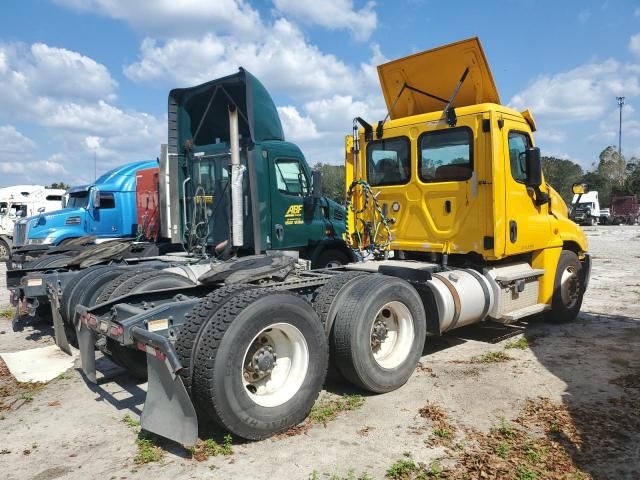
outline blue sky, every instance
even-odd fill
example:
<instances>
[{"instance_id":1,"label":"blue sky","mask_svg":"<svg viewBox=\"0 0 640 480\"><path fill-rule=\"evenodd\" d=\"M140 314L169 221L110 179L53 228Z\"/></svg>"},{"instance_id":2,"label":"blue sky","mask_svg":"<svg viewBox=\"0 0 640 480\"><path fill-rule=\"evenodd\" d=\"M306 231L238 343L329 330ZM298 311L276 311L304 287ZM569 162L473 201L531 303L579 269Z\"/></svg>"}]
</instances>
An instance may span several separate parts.
<instances>
[{"instance_id":1,"label":"blue sky","mask_svg":"<svg viewBox=\"0 0 640 480\"><path fill-rule=\"evenodd\" d=\"M134 2L130 0L25 0L4 4L0 40L0 184L43 183L60 180L79 184L93 179L93 155L98 162L98 174L123 162L157 157L160 143L166 141L166 100L169 89L196 84L234 71L241 65L257 75L270 90L278 106L288 139L299 144L311 162L342 163L342 142L356 114L374 122L386 114L378 86L375 66L382 62L472 36L480 36L503 102L519 109L531 108L538 123L537 141L544 153L569 158L589 169L605 146L617 143L617 95L627 96L623 124L623 150L627 157L640 154L640 4L636 1L558 1L524 0L443 2L428 0L381 1L337 0L306 2L298 0L163 0Z\"/></svg>"}]
</instances>

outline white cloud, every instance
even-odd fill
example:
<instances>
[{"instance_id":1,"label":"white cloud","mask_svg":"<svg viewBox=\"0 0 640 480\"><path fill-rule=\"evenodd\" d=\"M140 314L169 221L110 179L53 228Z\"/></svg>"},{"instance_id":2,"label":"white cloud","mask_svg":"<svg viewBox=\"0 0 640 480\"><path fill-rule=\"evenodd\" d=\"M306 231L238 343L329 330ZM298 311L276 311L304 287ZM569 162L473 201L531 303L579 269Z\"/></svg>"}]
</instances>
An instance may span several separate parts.
<instances>
[{"instance_id":1,"label":"white cloud","mask_svg":"<svg viewBox=\"0 0 640 480\"><path fill-rule=\"evenodd\" d=\"M639 7L634 10L634 16L639 17L640 17L640 7Z\"/></svg>"},{"instance_id":2,"label":"white cloud","mask_svg":"<svg viewBox=\"0 0 640 480\"><path fill-rule=\"evenodd\" d=\"M139 82L153 82L159 79L169 79L182 84L192 85L235 72L240 65L258 77L270 91L281 91L296 98L306 98L333 93L343 93L354 88L358 73L332 55L323 53L319 48L306 42L299 28L282 17L274 22L268 35L254 42L241 37L219 37L213 34L207 34L198 39L175 38L162 42L148 38L142 42L139 61L125 67L124 72L130 79Z\"/></svg>"},{"instance_id":3,"label":"white cloud","mask_svg":"<svg viewBox=\"0 0 640 480\"><path fill-rule=\"evenodd\" d=\"M11 125L0 126L0 153L10 153L17 154L34 149L36 144L30 139L18 131L17 131L15 127Z\"/></svg>"},{"instance_id":4,"label":"white cloud","mask_svg":"<svg viewBox=\"0 0 640 480\"><path fill-rule=\"evenodd\" d=\"M640 57L640 33L634 35L630 38L629 47L630 51L637 56Z\"/></svg>"},{"instance_id":5,"label":"white cloud","mask_svg":"<svg viewBox=\"0 0 640 480\"><path fill-rule=\"evenodd\" d=\"M542 129L536 131L536 138L538 141L556 143L563 143L566 139L566 132L557 129L551 130L546 130Z\"/></svg>"},{"instance_id":6,"label":"white cloud","mask_svg":"<svg viewBox=\"0 0 640 480\"><path fill-rule=\"evenodd\" d=\"M609 59L601 63L592 63L577 67L571 70L553 75L544 75L537 78L524 90L513 96L509 103L515 108L521 110L528 108L532 110L536 116L543 117L548 121L564 123L597 119L605 113L617 95L631 96L640 94L640 83L634 66L625 65L613 59Z\"/></svg>"},{"instance_id":7,"label":"white cloud","mask_svg":"<svg viewBox=\"0 0 640 480\"><path fill-rule=\"evenodd\" d=\"M282 124L286 139L294 143L309 140L316 139L320 137L313 120L307 116L302 116L295 106L289 106L278 107L278 111Z\"/></svg>"},{"instance_id":8,"label":"white cloud","mask_svg":"<svg viewBox=\"0 0 640 480\"><path fill-rule=\"evenodd\" d=\"M91 12L127 22L136 29L163 38L178 36L199 36L206 32L233 33L245 36L256 37L263 35L259 15L245 0L154 0L152 5L146 1L116 0L54 0L60 5L84 12Z\"/></svg>"},{"instance_id":9,"label":"white cloud","mask_svg":"<svg viewBox=\"0 0 640 480\"><path fill-rule=\"evenodd\" d=\"M3 172L16 175L21 172L24 178L3 177L2 182L23 181L28 178L37 184L52 180L63 180L74 183L93 179L93 168L85 169L85 164L92 161L94 153L102 160L99 172L126 162L156 156L161 142L166 141L166 119L131 110L125 110L113 105L117 83L113 80L106 67L92 59L75 52L42 44L35 44L30 47L20 44L0 45L0 83L3 87L3 93L0 97L0 121L18 120L32 125L32 130L47 138L46 145L42 141L40 147L9 125L0 128L0 164ZM21 162L17 163L14 156L18 151L21 155ZM51 155L51 149L60 150L56 155Z\"/></svg>"},{"instance_id":10,"label":"white cloud","mask_svg":"<svg viewBox=\"0 0 640 480\"><path fill-rule=\"evenodd\" d=\"M273 0L274 4L279 12L288 17L293 18L305 24L316 24L331 30L344 29L350 30L351 34L358 40L363 41L369 38L377 26L377 16L374 10L375 2L368 2L361 10L356 10L352 0L325 0L321 2L305 2L298 0Z\"/></svg>"}]
</instances>

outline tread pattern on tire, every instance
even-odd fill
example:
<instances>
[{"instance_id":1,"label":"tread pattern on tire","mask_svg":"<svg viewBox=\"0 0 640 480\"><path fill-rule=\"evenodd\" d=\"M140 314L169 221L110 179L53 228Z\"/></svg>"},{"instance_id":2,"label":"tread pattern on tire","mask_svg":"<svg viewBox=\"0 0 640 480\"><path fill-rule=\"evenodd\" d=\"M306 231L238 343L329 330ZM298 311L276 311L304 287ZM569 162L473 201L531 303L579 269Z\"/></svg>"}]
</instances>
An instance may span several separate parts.
<instances>
[{"instance_id":1,"label":"tread pattern on tire","mask_svg":"<svg viewBox=\"0 0 640 480\"><path fill-rule=\"evenodd\" d=\"M78 284L84 279L86 275L94 271L106 268L106 266L100 265L102 266L91 267L87 269L79 271L67 284L64 288L62 295L60 307L60 313L62 318L65 323L69 322L71 298Z\"/></svg>"},{"instance_id":2,"label":"tread pattern on tire","mask_svg":"<svg viewBox=\"0 0 640 480\"><path fill-rule=\"evenodd\" d=\"M114 291L123 283L133 277L139 274L148 272L153 269L147 268L141 268L139 269L135 269L131 271L126 271L119 276L108 283L99 296L96 301L96 304L100 304L105 302L109 300Z\"/></svg>"},{"instance_id":3,"label":"tread pattern on tire","mask_svg":"<svg viewBox=\"0 0 640 480\"><path fill-rule=\"evenodd\" d=\"M229 327L240 313L251 304L261 298L277 293L302 298L294 293L270 288L256 288L232 297L220 307L207 324L203 333L200 338L193 376L193 397L196 405L199 410L204 412L219 425L227 430L231 430L231 422L227 419L221 417L216 410L215 406L218 401L213 390L209 388L214 374L213 364L224 335ZM325 363L323 376L326 372L327 365Z\"/></svg>"},{"instance_id":4,"label":"tread pattern on tire","mask_svg":"<svg viewBox=\"0 0 640 480\"><path fill-rule=\"evenodd\" d=\"M188 281L193 285L194 283L186 277L172 272L164 272L161 270L154 270L147 272L141 273L125 280L113 291L111 299L114 299L127 294L134 290L149 279L154 279L160 276L179 278Z\"/></svg>"},{"instance_id":5,"label":"tread pattern on tire","mask_svg":"<svg viewBox=\"0 0 640 480\"><path fill-rule=\"evenodd\" d=\"M51 255L45 255L42 257L24 263L24 269L29 269L40 268L41 265L44 266L51 263L56 260L68 259L72 258L68 255L64 254L55 254Z\"/></svg>"},{"instance_id":6,"label":"tread pattern on tire","mask_svg":"<svg viewBox=\"0 0 640 480\"><path fill-rule=\"evenodd\" d=\"M199 340L209 318L225 303L234 296L251 288L255 288L255 286L243 284L237 285L228 285L220 288L206 295L186 316L175 344L175 348L183 368L180 373L187 392L191 393L193 371L192 367L195 361Z\"/></svg>"},{"instance_id":7,"label":"tread pattern on tire","mask_svg":"<svg viewBox=\"0 0 640 480\"><path fill-rule=\"evenodd\" d=\"M325 330L329 312L336 296L344 286L355 278L368 274L368 272L356 271L349 271L334 276L324 285L318 289L312 301L312 305L319 317Z\"/></svg>"}]
</instances>

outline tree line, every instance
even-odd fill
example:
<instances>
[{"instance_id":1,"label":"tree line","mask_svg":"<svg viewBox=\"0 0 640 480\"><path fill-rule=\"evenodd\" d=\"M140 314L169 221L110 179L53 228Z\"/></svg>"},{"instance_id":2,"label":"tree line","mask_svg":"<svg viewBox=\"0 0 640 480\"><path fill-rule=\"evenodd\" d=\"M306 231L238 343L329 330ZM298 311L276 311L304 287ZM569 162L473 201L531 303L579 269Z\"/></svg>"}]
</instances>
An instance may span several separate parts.
<instances>
[{"instance_id":1,"label":"tree line","mask_svg":"<svg viewBox=\"0 0 640 480\"><path fill-rule=\"evenodd\" d=\"M572 202L572 196L571 186L575 183L587 183L590 190L599 192L599 198L602 208L610 205L611 198L616 196L633 195L640 197L640 158L633 157L628 160L620 154L615 146L608 146L600 153L598 162L593 164L592 169L586 171L578 164L570 160L547 156L542 157L542 166L546 182L550 184L563 198L568 205ZM324 195L340 204L344 204L345 174L345 169L343 165L334 165L317 163L313 168L322 172L322 179Z\"/></svg>"}]
</instances>

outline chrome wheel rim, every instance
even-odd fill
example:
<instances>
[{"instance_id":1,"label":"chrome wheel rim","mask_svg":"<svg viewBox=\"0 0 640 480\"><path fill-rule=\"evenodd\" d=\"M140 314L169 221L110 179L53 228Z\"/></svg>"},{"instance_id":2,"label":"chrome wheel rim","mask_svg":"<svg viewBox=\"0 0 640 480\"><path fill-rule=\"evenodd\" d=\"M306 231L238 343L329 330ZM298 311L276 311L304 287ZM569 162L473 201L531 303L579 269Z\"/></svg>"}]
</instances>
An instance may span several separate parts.
<instances>
[{"instance_id":1,"label":"chrome wheel rim","mask_svg":"<svg viewBox=\"0 0 640 480\"><path fill-rule=\"evenodd\" d=\"M573 309L579 300L580 292L580 284L578 272L575 266L567 266L562 273L560 289L562 301L566 308Z\"/></svg>"}]
</instances>

